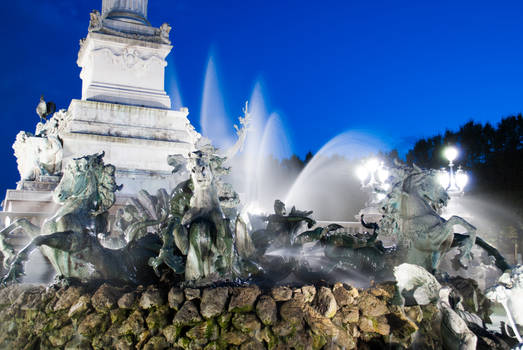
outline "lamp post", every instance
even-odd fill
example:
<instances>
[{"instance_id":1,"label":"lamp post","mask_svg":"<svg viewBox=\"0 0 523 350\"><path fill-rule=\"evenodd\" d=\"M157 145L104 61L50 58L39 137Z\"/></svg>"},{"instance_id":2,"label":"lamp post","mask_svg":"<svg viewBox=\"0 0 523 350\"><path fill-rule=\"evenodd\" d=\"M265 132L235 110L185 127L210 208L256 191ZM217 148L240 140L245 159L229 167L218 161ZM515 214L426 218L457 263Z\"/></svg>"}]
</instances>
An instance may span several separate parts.
<instances>
[{"instance_id":1,"label":"lamp post","mask_svg":"<svg viewBox=\"0 0 523 350\"><path fill-rule=\"evenodd\" d=\"M360 166L356 170L356 174L359 179L361 183L362 188L371 188L376 195L376 200L378 201L382 200L385 196L384 192L386 192L390 188L390 184L387 181L390 175L389 171L386 167L383 162L375 158L371 158L365 162Z\"/></svg>"},{"instance_id":2,"label":"lamp post","mask_svg":"<svg viewBox=\"0 0 523 350\"><path fill-rule=\"evenodd\" d=\"M465 187L468 182L468 176L465 171L462 170L460 165L455 173L454 168L454 161L457 157L459 153L455 147L449 146L443 152L445 157L449 162L448 166L449 168L448 172L445 168L441 168L438 178L440 183L450 195L462 195Z\"/></svg>"}]
</instances>

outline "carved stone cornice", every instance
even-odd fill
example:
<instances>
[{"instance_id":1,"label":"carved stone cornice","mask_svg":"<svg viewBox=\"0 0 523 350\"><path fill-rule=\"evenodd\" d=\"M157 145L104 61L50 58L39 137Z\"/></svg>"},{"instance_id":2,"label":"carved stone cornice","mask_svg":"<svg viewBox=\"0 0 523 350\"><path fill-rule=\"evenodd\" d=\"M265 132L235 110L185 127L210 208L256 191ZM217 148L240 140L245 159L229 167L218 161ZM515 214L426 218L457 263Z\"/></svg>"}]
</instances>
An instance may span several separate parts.
<instances>
[{"instance_id":1,"label":"carved stone cornice","mask_svg":"<svg viewBox=\"0 0 523 350\"><path fill-rule=\"evenodd\" d=\"M92 55L103 54L112 63L126 70L136 72L140 76L146 74L150 69L152 65L157 64L163 67L167 66L166 61L158 55L143 55L137 47L129 46L119 50L112 47L101 47L92 51Z\"/></svg>"},{"instance_id":2,"label":"carved stone cornice","mask_svg":"<svg viewBox=\"0 0 523 350\"><path fill-rule=\"evenodd\" d=\"M131 39L157 43L170 45L169 32L171 31L171 27L165 22L160 28L154 28L154 35L147 35L132 33L128 33L116 30L103 25L102 21L102 27L97 27L93 26L93 29L88 32L94 32L116 36Z\"/></svg>"}]
</instances>

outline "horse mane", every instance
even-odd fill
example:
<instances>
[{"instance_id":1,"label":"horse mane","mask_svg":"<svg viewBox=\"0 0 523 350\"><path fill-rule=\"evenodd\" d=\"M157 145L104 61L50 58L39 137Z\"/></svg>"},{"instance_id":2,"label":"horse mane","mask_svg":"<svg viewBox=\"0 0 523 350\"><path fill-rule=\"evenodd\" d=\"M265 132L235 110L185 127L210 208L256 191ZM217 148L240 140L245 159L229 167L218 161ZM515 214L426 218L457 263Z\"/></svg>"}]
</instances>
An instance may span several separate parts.
<instances>
[{"instance_id":1,"label":"horse mane","mask_svg":"<svg viewBox=\"0 0 523 350\"><path fill-rule=\"evenodd\" d=\"M384 199L379 204L380 211L384 215L380 221L381 232L388 232L393 234L402 239L402 234L400 226L401 218L401 208L404 197L409 195L410 188L420 179L423 178L426 172L417 166L410 167L410 166L397 163L395 167L391 169L391 187Z\"/></svg>"}]
</instances>

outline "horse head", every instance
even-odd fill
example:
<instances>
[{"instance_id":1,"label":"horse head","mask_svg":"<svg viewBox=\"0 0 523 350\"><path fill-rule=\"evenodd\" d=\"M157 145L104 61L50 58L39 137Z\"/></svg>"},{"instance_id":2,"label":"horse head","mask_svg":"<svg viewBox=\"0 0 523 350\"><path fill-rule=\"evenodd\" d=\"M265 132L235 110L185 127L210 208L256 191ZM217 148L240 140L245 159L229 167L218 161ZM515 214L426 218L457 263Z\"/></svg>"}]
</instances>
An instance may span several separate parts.
<instances>
[{"instance_id":1,"label":"horse head","mask_svg":"<svg viewBox=\"0 0 523 350\"><path fill-rule=\"evenodd\" d=\"M407 176L407 177L403 183L403 190L404 192L419 198L431 207L434 211L439 213L447 204L450 198L446 190L442 187L437 178L437 172L434 170L423 170L417 167Z\"/></svg>"}]
</instances>

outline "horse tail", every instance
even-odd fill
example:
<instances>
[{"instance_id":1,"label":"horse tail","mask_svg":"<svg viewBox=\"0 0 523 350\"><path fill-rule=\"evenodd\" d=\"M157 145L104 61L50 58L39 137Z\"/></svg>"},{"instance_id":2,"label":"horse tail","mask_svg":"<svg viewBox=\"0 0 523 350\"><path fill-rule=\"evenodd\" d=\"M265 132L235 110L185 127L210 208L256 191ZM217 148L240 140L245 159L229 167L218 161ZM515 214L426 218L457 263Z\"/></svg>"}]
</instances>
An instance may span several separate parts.
<instances>
[{"instance_id":1,"label":"horse tail","mask_svg":"<svg viewBox=\"0 0 523 350\"><path fill-rule=\"evenodd\" d=\"M501 271L505 271L511 269L512 267L495 247L491 246L491 245L481 238L476 236L475 244L482 248L486 251L488 255L494 257L496 267L498 267ZM458 247L462 245L464 241L470 237L469 235L454 233L454 238L451 247Z\"/></svg>"}]
</instances>

